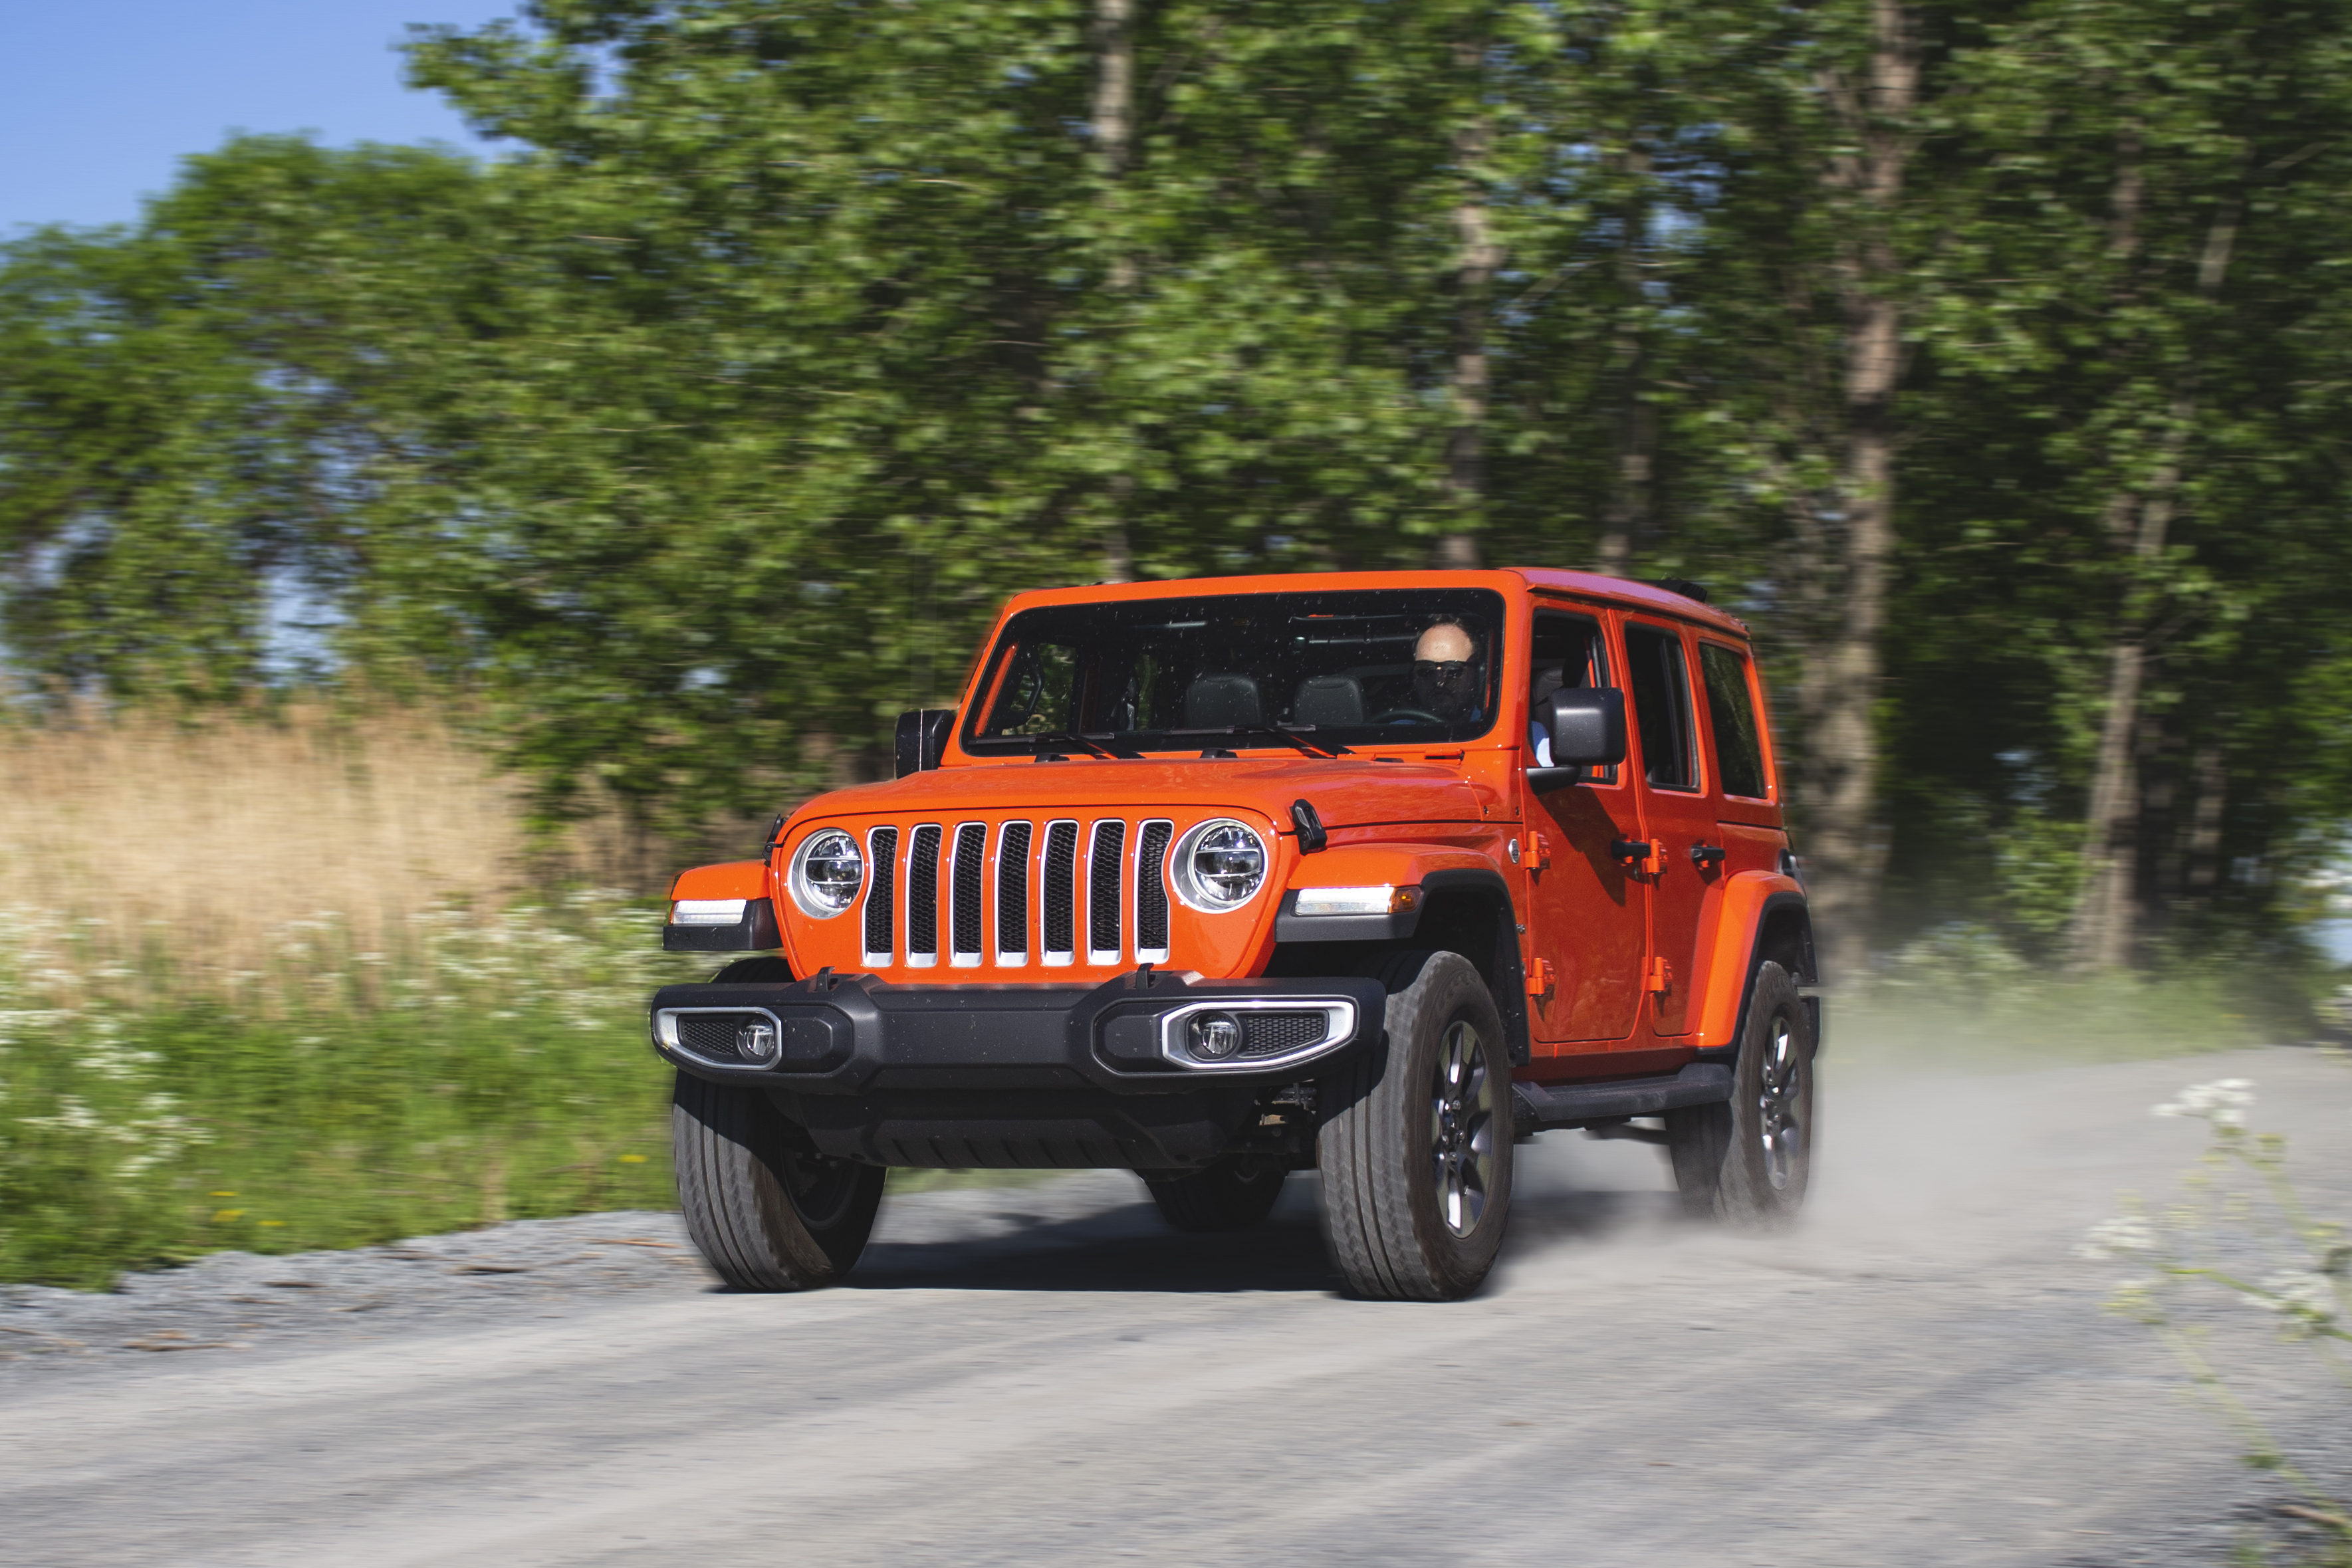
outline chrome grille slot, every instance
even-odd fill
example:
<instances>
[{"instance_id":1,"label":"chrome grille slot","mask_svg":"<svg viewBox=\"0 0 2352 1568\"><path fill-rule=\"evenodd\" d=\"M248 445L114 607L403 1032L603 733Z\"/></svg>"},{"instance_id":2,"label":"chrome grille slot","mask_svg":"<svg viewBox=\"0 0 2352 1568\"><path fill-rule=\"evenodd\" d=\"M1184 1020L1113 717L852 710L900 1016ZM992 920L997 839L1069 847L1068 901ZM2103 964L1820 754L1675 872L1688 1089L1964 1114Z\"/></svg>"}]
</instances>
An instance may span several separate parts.
<instances>
[{"instance_id":1,"label":"chrome grille slot","mask_svg":"<svg viewBox=\"0 0 2352 1568\"><path fill-rule=\"evenodd\" d=\"M870 874L864 915L864 960L868 967L887 967L895 951L896 898L899 831L895 826L876 828L867 835Z\"/></svg>"},{"instance_id":2,"label":"chrome grille slot","mask_svg":"<svg viewBox=\"0 0 2352 1568\"><path fill-rule=\"evenodd\" d=\"M1030 862L1033 825L1024 821L1006 822L1001 829L997 862L997 961L1002 966L1024 966L1029 959Z\"/></svg>"},{"instance_id":3,"label":"chrome grille slot","mask_svg":"<svg viewBox=\"0 0 2352 1568\"><path fill-rule=\"evenodd\" d=\"M960 825L956 833L950 874L951 898L951 963L957 967L977 967L982 961L984 909L983 883L986 830L983 823L971 822Z\"/></svg>"},{"instance_id":4,"label":"chrome grille slot","mask_svg":"<svg viewBox=\"0 0 2352 1568\"><path fill-rule=\"evenodd\" d=\"M1136 956L1139 962L1164 963L1169 956L1169 904L1164 865L1168 846L1173 835L1173 822L1156 819L1140 824L1135 879Z\"/></svg>"},{"instance_id":5,"label":"chrome grille slot","mask_svg":"<svg viewBox=\"0 0 2352 1568\"><path fill-rule=\"evenodd\" d=\"M938 962L938 870L942 831L939 825L925 824L913 829L908 875L907 962L913 967L931 967Z\"/></svg>"},{"instance_id":6,"label":"chrome grille slot","mask_svg":"<svg viewBox=\"0 0 2352 1568\"><path fill-rule=\"evenodd\" d=\"M1118 964L1123 947L1122 878L1127 826L1123 821L1108 820L1095 822L1089 853L1088 925L1089 930L1088 962L1097 965Z\"/></svg>"},{"instance_id":7,"label":"chrome grille slot","mask_svg":"<svg viewBox=\"0 0 2352 1568\"><path fill-rule=\"evenodd\" d=\"M1075 963L1076 908L1076 864L1079 825L1075 821L1059 821L1047 824L1042 878L1043 963L1049 966L1066 966Z\"/></svg>"}]
</instances>

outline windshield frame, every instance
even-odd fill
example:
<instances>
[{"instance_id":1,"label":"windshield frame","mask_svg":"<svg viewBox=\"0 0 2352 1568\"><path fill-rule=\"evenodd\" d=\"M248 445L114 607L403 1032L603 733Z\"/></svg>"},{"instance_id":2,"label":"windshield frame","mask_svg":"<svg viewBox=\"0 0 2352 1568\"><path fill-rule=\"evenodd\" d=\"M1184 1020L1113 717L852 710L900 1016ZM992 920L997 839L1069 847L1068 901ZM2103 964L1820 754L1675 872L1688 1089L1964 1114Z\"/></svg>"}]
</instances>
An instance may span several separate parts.
<instances>
[{"instance_id":1,"label":"windshield frame","mask_svg":"<svg viewBox=\"0 0 2352 1568\"><path fill-rule=\"evenodd\" d=\"M1111 598L1030 605L1006 616L976 668L957 730L958 749L977 760L1059 754L1075 734L1087 753L1101 748L1124 757L1163 754L1207 755L1247 749L1304 753L1309 747L1336 755L1424 747L1456 747L1491 737L1502 720L1510 644L1511 595L1486 584L1328 588L1299 587ZM1484 686L1475 717L1440 724L1334 725L1295 722L1286 707L1266 710L1256 723L1071 730L1061 723L1084 698L1068 696L1053 724L1032 733L984 733L984 727L1004 698L1018 651L1062 631L1066 646L1108 648L1121 641L1113 630L1123 623L1146 631L1186 618L1265 622L1286 611L1289 623L1306 618L1390 622L1423 630L1438 618L1469 618ZM1402 630L1366 634L1366 643L1400 643ZM1393 682L1398 664L1379 665ZM1261 646L1281 652L1278 640Z\"/></svg>"}]
</instances>

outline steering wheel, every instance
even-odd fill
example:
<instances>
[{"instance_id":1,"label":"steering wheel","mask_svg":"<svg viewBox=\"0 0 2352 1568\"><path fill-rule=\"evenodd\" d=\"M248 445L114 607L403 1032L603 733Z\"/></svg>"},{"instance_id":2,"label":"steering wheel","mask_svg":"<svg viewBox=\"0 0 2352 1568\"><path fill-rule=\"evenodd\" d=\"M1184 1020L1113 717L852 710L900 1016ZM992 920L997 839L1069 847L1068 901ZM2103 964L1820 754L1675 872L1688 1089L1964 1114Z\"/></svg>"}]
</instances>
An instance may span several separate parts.
<instances>
[{"instance_id":1,"label":"steering wheel","mask_svg":"<svg viewBox=\"0 0 2352 1568\"><path fill-rule=\"evenodd\" d=\"M1365 722L1375 724L1403 718L1410 718L1442 726L1449 722L1441 716L1421 709L1406 707L1392 708L1375 715Z\"/></svg>"}]
</instances>

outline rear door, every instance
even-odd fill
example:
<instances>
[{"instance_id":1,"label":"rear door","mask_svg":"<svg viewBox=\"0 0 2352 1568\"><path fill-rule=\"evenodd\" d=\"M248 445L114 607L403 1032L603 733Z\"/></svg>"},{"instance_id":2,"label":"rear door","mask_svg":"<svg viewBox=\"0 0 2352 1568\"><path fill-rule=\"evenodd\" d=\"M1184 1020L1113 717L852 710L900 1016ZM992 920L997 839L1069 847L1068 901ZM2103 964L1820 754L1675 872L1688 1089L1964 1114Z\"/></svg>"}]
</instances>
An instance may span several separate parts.
<instances>
[{"instance_id":1,"label":"rear door","mask_svg":"<svg viewBox=\"0 0 2352 1568\"><path fill-rule=\"evenodd\" d=\"M1530 1001L1530 1030L1535 1040L1555 1042L1624 1040L1638 1019L1650 889L1613 852L1617 842L1640 836L1639 815L1626 768L1601 768L1594 781L1528 794L1523 816L1528 836L1521 847L1521 866L1532 923L1532 953L1552 968L1552 987ZM1560 688L1616 685L1601 622L1597 615L1538 609L1531 630L1530 705ZM1525 739L1527 766L1549 765L1548 740L1531 728Z\"/></svg>"},{"instance_id":2,"label":"rear door","mask_svg":"<svg viewBox=\"0 0 2352 1568\"><path fill-rule=\"evenodd\" d=\"M1685 633L1675 624L1629 617L1623 626L1634 790L1642 823L1641 833L1654 847L1644 879L1650 887L1647 959L1643 967L1643 987L1651 996L1653 1026L1662 1036L1685 1033L1698 1026L1693 1003L1698 939L1708 891L1720 883L1720 861L1693 852L1718 849L1717 813L1702 761L1692 681L1692 657Z\"/></svg>"}]
</instances>

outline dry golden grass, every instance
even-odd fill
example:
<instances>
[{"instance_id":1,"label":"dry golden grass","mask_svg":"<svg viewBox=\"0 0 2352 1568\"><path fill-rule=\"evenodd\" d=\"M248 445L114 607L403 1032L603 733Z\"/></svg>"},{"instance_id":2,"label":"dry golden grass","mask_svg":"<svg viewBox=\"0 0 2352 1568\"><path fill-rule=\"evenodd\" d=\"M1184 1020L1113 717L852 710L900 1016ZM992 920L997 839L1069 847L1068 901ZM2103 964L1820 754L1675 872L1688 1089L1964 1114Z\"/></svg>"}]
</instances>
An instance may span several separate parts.
<instances>
[{"instance_id":1,"label":"dry golden grass","mask_svg":"<svg viewBox=\"0 0 2352 1568\"><path fill-rule=\"evenodd\" d=\"M89 928L96 946L127 958L152 946L172 960L184 983L262 964L271 929L331 911L363 948L383 946L413 914L457 903L487 910L552 881L646 885L658 876L629 858L611 820L583 821L551 839L533 840L524 817L522 788L430 713L383 709L355 718L316 707L219 718L196 727L155 715L93 716L0 731L0 902L105 923Z\"/></svg>"}]
</instances>

